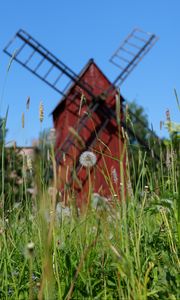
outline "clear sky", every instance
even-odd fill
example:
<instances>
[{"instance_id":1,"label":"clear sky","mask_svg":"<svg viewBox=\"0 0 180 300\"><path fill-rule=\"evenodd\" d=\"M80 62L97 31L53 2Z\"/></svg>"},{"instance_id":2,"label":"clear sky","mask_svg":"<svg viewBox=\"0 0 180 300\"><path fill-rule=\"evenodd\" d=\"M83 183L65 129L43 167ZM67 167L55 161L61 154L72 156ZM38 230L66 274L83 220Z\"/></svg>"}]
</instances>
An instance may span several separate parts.
<instances>
[{"instance_id":1,"label":"clear sky","mask_svg":"<svg viewBox=\"0 0 180 300\"><path fill-rule=\"evenodd\" d=\"M161 136L165 136L165 131L160 131L160 121L165 119L165 113L168 107L172 117L175 121L179 121L179 115L174 94L175 87L180 97L180 0L174 0L73 0L33 0L29 1L21 0L0 0L0 98L1 102L0 109L0 115L4 116L9 105L9 112L7 125L8 129L7 141L16 140L19 145L29 146L34 138L38 138L39 130L52 127L52 119L50 114L60 99L60 95L14 61L7 76L6 72L10 58L2 52L5 45L20 28L24 29L75 71L79 72L90 58L94 58L96 62L112 82L118 74L118 69L107 61L122 41L134 27L139 27L146 31L154 33L160 38L157 43L123 84L121 90L124 97L129 101L135 100L144 107L149 119L157 133ZM40 125L38 114L41 99L44 105L44 123ZM26 112L26 100L29 95L31 100L29 113ZM23 129L21 123L21 116L25 111L25 128Z\"/></svg>"}]
</instances>

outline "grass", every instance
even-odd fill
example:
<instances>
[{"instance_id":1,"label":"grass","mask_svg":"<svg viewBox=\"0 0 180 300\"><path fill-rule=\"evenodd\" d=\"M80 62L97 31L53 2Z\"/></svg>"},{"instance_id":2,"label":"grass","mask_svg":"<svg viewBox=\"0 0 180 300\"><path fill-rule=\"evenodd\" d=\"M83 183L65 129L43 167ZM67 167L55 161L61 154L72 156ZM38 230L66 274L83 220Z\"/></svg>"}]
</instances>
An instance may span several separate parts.
<instances>
[{"instance_id":1,"label":"grass","mask_svg":"<svg viewBox=\"0 0 180 300\"><path fill-rule=\"evenodd\" d=\"M179 248L178 229L179 224L178 215L179 198L178 193L178 162L173 151L174 156L168 167L161 161L155 175L145 162L145 158L139 161L140 172L136 186L131 197L127 197L126 201L120 202L113 198L114 206L100 204L96 208L90 207L86 213L78 216L73 202L69 210L62 208L58 216L55 212L56 193L55 186L50 196L43 183L35 198L31 197L26 191L25 203L11 206L5 213L4 220L1 219L0 240L0 250L1 254L0 267L0 299L119 299L180 299L178 277L180 266L178 255ZM30 251L28 247L30 240L34 245ZM25 190L27 189L25 179L23 183Z\"/></svg>"},{"instance_id":2,"label":"grass","mask_svg":"<svg viewBox=\"0 0 180 300\"><path fill-rule=\"evenodd\" d=\"M161 159L155 163L147 158L145 153L138 149L138 160L131 157L126 199L119 201L116 196L112 194L112 205L107 204L103 199L99 199L97 206L93 205L95 198L92 188L94 183L89 179L90 189L88 194L89 200L88 210L79 214L75 202L73 191L69 189L69 207L65 208L61 204L57 212L56 204L60 196L57 192L56 166L52 146L48 151L51 163L47 162L47 156L38 154L32 170L32 164L24 160L18 160L18 172L17 168L17 156L13 150L13 156L5 149L4 138L1 147L1 189L0 248L0 299L12 300L17 299L44 299L48 300L59 299L120 299L125 300L168 299L173 300L180 299L180 286L179 281L180 262L179 258L180 238L179 159L179 144L169 140L165 150L159 149ZM47 164L52 166L54 176L51 185L46 179ZM36 184L37 190L36 195L31 195L28 190L33 180ZM172 128L168 122L167 127L171 132ZM3 135L5 135L5 126L3 125ZM121 157L119 163L122 171Z\"/></svg>"}]
</instances>

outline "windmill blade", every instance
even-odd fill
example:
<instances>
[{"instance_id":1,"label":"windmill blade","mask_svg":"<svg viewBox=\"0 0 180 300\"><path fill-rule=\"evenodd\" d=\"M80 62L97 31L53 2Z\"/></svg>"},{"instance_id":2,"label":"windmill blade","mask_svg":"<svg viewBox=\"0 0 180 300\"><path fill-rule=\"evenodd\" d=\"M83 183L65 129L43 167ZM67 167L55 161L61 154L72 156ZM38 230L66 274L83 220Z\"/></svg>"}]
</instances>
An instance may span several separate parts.
<instances>
[{"instance_id":1,"label":"windmill blade","mask_svg":"<svg viewBox=\"0 0 180 300\"><path fill-rule=\"evenodd\" d=\"M16 61L35 75L63 96L65 96L66 91L70 86L73 81L86 91L90 96L94 97L91 91L91 87L86 83L80 82L79 76L71 69L48 50L43 46L36 40L26 32L24 30L20 29L13 38L7 45L4 49L4 52L11 57Z\"/></svg>"},{"instance_id":2,"label":"windmill blade","mask_svg":"<svg viewBox=\"0 0 180 300\"><path fill-rule=\"evenodd\" d=\"M117 86L120 86L142 59L149 51L157 41L158 39L159 38L155 35L147 32L145 32L140 29L137 28L132 31L122 43L112 56L110 59L110 62L119 68L121 71L120 73L114 81L113 84Z\"/></svg>"}]
</instances>

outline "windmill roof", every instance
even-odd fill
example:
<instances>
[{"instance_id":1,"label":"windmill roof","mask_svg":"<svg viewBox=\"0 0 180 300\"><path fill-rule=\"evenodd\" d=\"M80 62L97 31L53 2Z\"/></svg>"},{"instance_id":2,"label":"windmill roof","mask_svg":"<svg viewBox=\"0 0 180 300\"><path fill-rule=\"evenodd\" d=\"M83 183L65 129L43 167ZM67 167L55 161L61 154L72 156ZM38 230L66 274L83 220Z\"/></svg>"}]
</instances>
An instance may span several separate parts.
<instances>
[{"instance_id":1,"label":"windmill roof","mask_svg":"<svg viewBox=\"0 0 180 300\"><path fill-rule=\"evenodd\" d=\"M103 77L107 80L110 85L112 85L112 84L105 74L102 71L94 61L94 59L90 59L87 63L83 68L79 74L78 77L81 78L88 70L91 65L94 64L98 70L99 70ZM77 83L76 82L72 82L71 86L69 88L66 92L65 96L63 96L52 112L51 114L54 114L57 109L60 108L61 104L62 106L65 100L66 100L72 89L76 84L77 86Z\"/></svg>"}]
</instances>

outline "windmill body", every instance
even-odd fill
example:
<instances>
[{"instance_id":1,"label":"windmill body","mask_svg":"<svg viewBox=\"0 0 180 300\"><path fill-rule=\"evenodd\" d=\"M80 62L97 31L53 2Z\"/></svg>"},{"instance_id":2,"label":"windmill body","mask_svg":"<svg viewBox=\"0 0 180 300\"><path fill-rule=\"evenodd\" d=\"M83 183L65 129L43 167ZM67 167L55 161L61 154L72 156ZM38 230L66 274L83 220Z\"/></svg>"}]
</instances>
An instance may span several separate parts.
<instances>
[{"instance_id":1,"label":"windmill body","mask_svg":"<svg viewBox=\"0 0 180 300\"><path fill-rule=\"evenodd\" d=\"M120 137L116 120L109 115L109 110L115 111L116 105L116 101L115 97L117 92L115 88L113 88L111 83L102 72L92 59L91 59L80 74L80 81L89 85L93 94L97 97L110 88L112 89L108 97L96 99L98 106L93 110L89 111L89 107L93 105L93 100L86 91L81 88L75 83L69 90L64 98L57 106L52 113L53 117L54 126L56 130L56 143L55 147L56 153L56 158L59 165L59 174L61 189L70 182L73 184L75 190L82 194L78 201L83 201L82 196L87 194L89 188L88 183L87 169L80 164L79 159L82 152L88 150L93 152L97 158L97 162L95 166L91 168L91 180L94 192L104 196L109 197L113 192L119 194L120 181L121 175L119 169L119 161L121 149L123 149L123 141ZM125 154L123 160L125 165Z\"/></svg>"}]
</instances>

